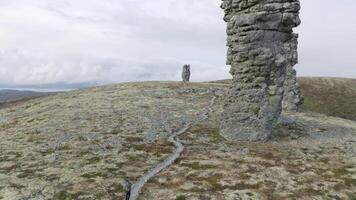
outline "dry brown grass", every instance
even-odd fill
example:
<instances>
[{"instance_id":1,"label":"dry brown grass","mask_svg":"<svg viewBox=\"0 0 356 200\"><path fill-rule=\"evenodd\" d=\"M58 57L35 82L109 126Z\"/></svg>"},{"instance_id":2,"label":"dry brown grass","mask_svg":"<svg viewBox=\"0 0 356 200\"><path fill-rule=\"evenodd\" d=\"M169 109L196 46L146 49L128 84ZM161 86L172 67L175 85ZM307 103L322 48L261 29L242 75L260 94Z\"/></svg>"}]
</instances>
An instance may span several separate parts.
<instances>
[{"instance_id":1,"label":"dry brown grass","mask_svg":"<svg viewBox=\"0 0 356 200\"><path fill-rule=\"evenodd\" d=\"M299 78L299 82L301 86L303 94L305 97L305 102L303 106L303 110L307 111L311 111L324 114L331 116L334 116L352 120L356 120L356 79L326 78Z\"/></svg>"}]
</instances>

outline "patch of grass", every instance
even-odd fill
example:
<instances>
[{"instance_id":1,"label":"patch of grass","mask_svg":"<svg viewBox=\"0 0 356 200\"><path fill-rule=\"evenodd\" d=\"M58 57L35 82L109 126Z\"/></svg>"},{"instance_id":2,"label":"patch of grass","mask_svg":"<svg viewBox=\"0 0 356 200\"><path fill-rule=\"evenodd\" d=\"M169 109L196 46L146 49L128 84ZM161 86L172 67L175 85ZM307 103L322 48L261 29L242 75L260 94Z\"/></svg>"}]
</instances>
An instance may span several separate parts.
<instances>
[{"instance_id":1,"label":"patch of grass","mask_svg":"<svg viewBox=\"0 0 356 200\"><path fill-rule=\"evenodd\" d=\"M79 199L79 197L84 195L86 194L82 192L74 193L70 193L66 191L61 191L59 192L54 194L53 198L51 199L56 200L68 200Z\"/></svg>"},{"instance_id":2,"label":"patch of grass","mask_svg":"<svg viewBox=\"0 0 356 200\"><path fill-rule=\"evenodd\" d=\"M1 156L0 157L0 162L3 162L10 161L9 158L9 156L5 155Z\"/></svg>"},{"instance_id":3,"label":"patch of grass","mask_svg":"<svg viewBox=\"0 0 356 200\"><path fill-rule=\"evenodd\" d=\"M250 175L246 173L243 173L239 175L239 179L242 180L247 180L251 178L251 176Z\"/></svg>"},{"instance_id":4,"label":"patch of grass","mask_svg":"<svg viewBox=\"0 0 356 200\"><path fill-rule=\"evenodd\" d=\"M126 137L125 140L129 143L142 142L142 137L129 136L131 137Z\"/></svg>"},{"instance_id":5,"label":"patch of grass","mask_svg":"<svg viewBox=\"0 0 356 200\"><path fill-rule=\"evenodd\" d=\"M162 143L152 144L131 144L132 147L139 151L143 151L148 153L152 153L158 156L162 154L169 154L173 151L173 147L166 143L164 143L160 142Z\"/></svg>"},{"instance_id":6,"label":"patch of grass","mask_svg":"<svg viewBox=\"0 0 356 200\"><path fill-rule=\"evenodd\" d=\"M302 194L310 196L323 196L325 193L325 191L320 190L316 190L310 187L306 188L300 191L301 193Z\"/></svg>"},{"instance_id":7,"label":"patch of grass","mask_svg":"<svg viewBox=\"0 0 356 200\"><path fill-rule=\"evenodd\" d=\"M143 160L138 156L134 155L128 155L127 157L129 161L135 162Z\"/></svg>"},{"instance_id":8,"label":"patch of grass","mask_svg":"<svg viewBox=\"0 0 356 200\"><path fill-rule=\"evenodd\" d=\"M12 152L8 152L7 155L12 155L16 157L17 158L23 157L21 156L24 155L20 152L10 151Z\"/></svg>"},{"instance_id":9,"label":"patch of grass","mask_svg":"<svg viewBox=\"0 0 356 200\"><path fill-rule=\"evenodd\" d=\"M211 141L212 142L216 143L225 141L225 139L219 134L220 130L218 124L212 123L198 123L191 128L190 131L193 135L196 135L207 136Z\"/></svg>"},{"instance_id":10,"label":"patch of grass","mask_svg":"<svg viewBox=\"0 0 356 200\"><path fill-rule=\"evenodd\" d=\"M95 157L92 157L88 159L87 158L88 163L93 164L100 162L101 158L97 156L93 156Z\"/></svg>"},{"instance_id":11,"label":"patch of grass","mask_svg":"<svg viewBox=\"0 0 356 200\"><path fill-rule=\"evenodd\" d=\"M187 199L185 195L180 195L176 197L176 200L186 200Z\"/></svg>"},{"instance_id":12,"label":"patch of grass","mask_svg":"<svg viewBox=\"0 0 356 200\"><path fill-rule=\"evenodd\" d=\"M87 179L91 179L99 177L103 177L104 178L108 177L107 174L106 174L99 172L87 172L89 173L85 173L79 176Z\"/></svg>"},{"instance_id":13,"label":"patch of grass","mask_svg":"<svg viewBox=\"0 0 356 200\"><path fill-rule=\"evenodd\" d=\"M67 150L70 150L71 149L71 145L69 144L63 144L59 146L58 150L65 150L63 151Z\"/></svg>"},{"instance_id":14,"label":"patch of grass","mask_svg":"<svg viewBox=\"0 0 356 200\"><path fill-rule=\"evenodd\" d=\"M205 164L201 164L198 162L194 162L190 163L182 163L179 165L186 167L188 167L195 170L200 170L213 169L217 169L218 167L219 166Z\"/></svg>"},{"instance_id":15,"label":"patch of grass","mask_svg":"<svg viewBox=\"0 0 356 200\"><path fill-rule=\"evenodd\" d=\"M356 200L356 193L347 193L348 199L349 200Z\"/></svg>"},{"instance_id":16,"label":"patch of grass","mask_svg":"<svg viewBox=\"0 0 356 200\"><path fill-rule=\"evenodd\" d=\"M122 130L121 126L116 126L116 127L111 130L111 131L104 133L102 134L113 135L117 135L124 132L124 130ZM121 121L123 120L119 120L118 123L120 123L120 121L123 122Z\"/></svg>"},{"instance_id":17,"label":"patch of grass","mask_svg":"<svg viewBox=\"0 0 356 200\"><path fill-rule=\"evenodd\" d=\"M33 178L33 175L34 177L37 171L33 169L26 169L22 171L21 172L21 173L16 176L19 178L26 178L30 177Z\"/></svg>"},{"instance_id":18,"label":"patch of grass","mask_svg":"<svg viewBox=\"0 0 356 200\"><path fill-rule=\"evenodd\" d=\"M214 174L216 175L209 176L203 179L205 181L209 183L211 187L211 191L215 191L216 192L221 191L225 189L219 182L221 180L222 176L221 174Z\"/></svg>"},{"instance_id":19,"label":"patch of grass","mask_svg":"<svg viewBox=\"0 0 356 200\"><path fill-rule=\"evenodd\" d=\"M113 193L118 192L126 192L126 190L121 184L117 183L112 183L108 188L109 192Z\"/></svg>"},{"instance_id":20,"label":"patch of grass","mask_svg":"<svg viewBox=\"0 0 356 200\"><path fill-rule=\"evenodd\" d=\"M303 94L305 98L304 104L302 107L303 110L310 111L343 118L352 120L356 120L356 80L354 79L325 78L298 78Z\"/></svg>"},{"instance_id":21,"label":"patch of grass","mask_svg":"<svg viewBox=\"0 0 356 200\"><path fill-rule=\"evenodd\" d=\"M336 183L338 184L334 185L334 187L333 187L335 191L341 191L341 190L346 188L347 187L343 184L345 183Z\"/></svg>"},{"instance_id":22,"label":"patch of grass","mask_svg":"<svg viewBox=\"0 0 356 200\"><path fill-rule=\"evenodd\" d=\"M356 186L356 179L349 178L345 178L344 181L345 185L349 187L352 187Z\"/></svg>"},{"instance_id":23,"label":"patch of grass","mask_svg":"<svg viewBox=\"0 0 356 200\"><path fill-rule=\"evenodd\" d=\"M24 188L26 188L26 187L20 184L12 183L12 181L9 185L9 186L18 190L20 190Z\"/></svg>"},{"instance_id":24,"label":"patch of grass","mask_svg":"<svg viewBox=\"0 0 356 200\"><path fill-rule=\"evenodd\" d=\"M11 172L11 171L15 171L21 168L21 165L17 163L13 164L9 166L5 167L0 167L0 171Z\"/></svg>"},{"instance_id":25,"label":"patch of grass","mask_svg":"<svg viewBox=\"0 0 356 200\"><path fill-rule=\"evenodd\" d=\"M60 176L55 174L52 174L45 176L45 180L48 181L52 182L53 181L61 179L60 178Z\"/></svg>"},{"instance_id":26,"label":"patch of grass","mask_svg":"<svg viewBox=\"0 0 356 200\"><path fill-rule=\"evenodd\" d=\"M330 159L325 157L324 158L320 158L319 161L323 163L328 164L330 161Z\"/></svg>"},{"instance_id":27,"label":"patch of grass","mask_svg":"<svg viewBox=\"0 0 356 200\"><path fill-rule=\"evenodd\" d=\"M338 168L333 170L334 175L338 178L342 177L349 174L351 173L347 170L353 167L351 166L343 166L345 167Z\"/></svg>"},{"instance_id":28,"label":"patch of grass","mask_svg":"<svg viewBox=\"0 0 356 200\"><path fill-rule=\"evenodd\" d=\"M255 190L259 189L262 185L261 183L252 184L248 184L243 182L241 182L235 185L235 187L236 189L241 190L246 190L248 189Z\"/></svg>"}]
</instances>

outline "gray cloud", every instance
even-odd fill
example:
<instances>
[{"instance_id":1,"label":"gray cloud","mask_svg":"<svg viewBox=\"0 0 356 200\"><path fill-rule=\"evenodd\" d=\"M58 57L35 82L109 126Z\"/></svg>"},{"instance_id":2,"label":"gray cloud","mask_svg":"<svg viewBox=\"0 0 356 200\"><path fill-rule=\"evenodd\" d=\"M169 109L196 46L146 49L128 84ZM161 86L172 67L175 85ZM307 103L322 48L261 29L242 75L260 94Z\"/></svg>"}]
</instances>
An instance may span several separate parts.
<instances>
[{"instance_id":1,"label":"gray cloud","mask_svg":"<svg viewBox=\"0 0 356 200\"><path fill-rule=\"evenodd\" d=\"M34 0L30 2L26 0L1 0L0 5L0 60L0 87L51 84L68 85L99 84L118 82L149 80L179 80L181 67L185 63L192 64L193 80L198 81L229 78L228 68L225 64L225 25L222 19L223 13L219 7L220 1L212 0L156 0L152 1L134 0L73 0ZM356 15L353 11L356 7L356 2L349 0L334 1L330 0L302 0L303 11L302 15L303 25L296 31L300 33L300 63L297 68L300 75L344 76L356 78L356 61L352 59L355 52L356 31L355 24Z\"/></svg>"}]
</instances>

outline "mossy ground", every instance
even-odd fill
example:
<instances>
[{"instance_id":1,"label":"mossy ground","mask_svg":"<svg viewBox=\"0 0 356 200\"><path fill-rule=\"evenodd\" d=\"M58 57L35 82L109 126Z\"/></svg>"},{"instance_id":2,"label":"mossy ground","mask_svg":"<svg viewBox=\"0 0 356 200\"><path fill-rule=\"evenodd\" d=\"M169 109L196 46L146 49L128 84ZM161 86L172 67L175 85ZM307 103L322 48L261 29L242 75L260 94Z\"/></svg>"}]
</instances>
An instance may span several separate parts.
<instances>
[{"instance_id":1,"label":"mossy ground","mask_svg":"<svg viewBox=\"0 0 356 200\"><path fill-rule=\"evenodd\" d=\"M173 82L150 82L113 85L69 92L8 105L0 110L0 199L122 199L126 193L122 183L124 179L135 180L156 163L163 160L174 148L165 140L168 135L194 119L209 103L214 94L220 96L226 88L225 83L193 83L186 85ZM186 148L182 156L168 169L149 182L142 192L141 199L180 199L338 199L354 199L356 187L355 134L356 122L316 114L304 113L288 116L296 122L297 126L280 127L279 132L281 137L267 144L252 144L227 141L219 135L219 115L223 103L219 96L208 121L195 124L188 132L180 137ZM286 138L292 132L296 137Z\"/></svg>"}]
</instances>

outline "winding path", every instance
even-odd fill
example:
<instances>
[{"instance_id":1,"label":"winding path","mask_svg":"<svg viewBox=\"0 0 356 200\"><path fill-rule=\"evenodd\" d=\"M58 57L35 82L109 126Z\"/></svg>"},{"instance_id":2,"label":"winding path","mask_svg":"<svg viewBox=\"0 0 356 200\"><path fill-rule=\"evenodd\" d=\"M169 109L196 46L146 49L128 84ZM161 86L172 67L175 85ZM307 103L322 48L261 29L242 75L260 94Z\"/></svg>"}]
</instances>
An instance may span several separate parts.
<instances>
[{"instance_id":1,"label":"winding path","mask_svg":"<svg viewBox=\"0 0 356 200\"><path fill-rule=\"evenodd\" d=\"M211 108L215 102L216 97L214 96L211 100L209 105L208 107L204 109L204 111L201 115L202 117L195 122L186 124L183 128L178 131L174 133L168 138L168 142L173 143L176 148L175 149L165 160L160 163L157 164L151 169L147 172L132 185L130 189L130 195L129 200L137 200L138 197L141 190L148 181L155 176L160 172L165 169L172 165L180 156L184 150L184 146L183 145L180 141L178 137L180 135L188 131L194 123L204 121L208 119L209 117L210 112L212 112L212 108Z\"/></svg>"}]
</instances>

